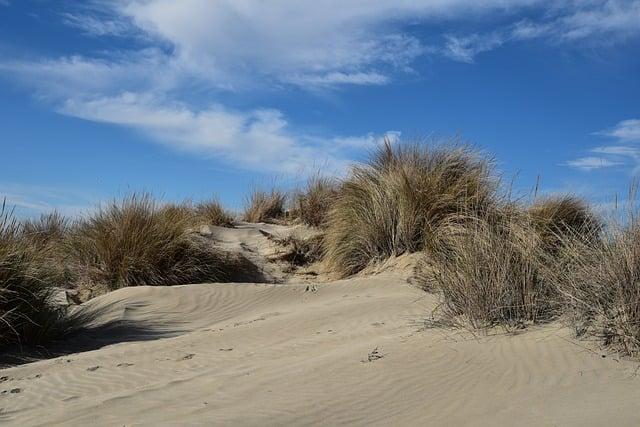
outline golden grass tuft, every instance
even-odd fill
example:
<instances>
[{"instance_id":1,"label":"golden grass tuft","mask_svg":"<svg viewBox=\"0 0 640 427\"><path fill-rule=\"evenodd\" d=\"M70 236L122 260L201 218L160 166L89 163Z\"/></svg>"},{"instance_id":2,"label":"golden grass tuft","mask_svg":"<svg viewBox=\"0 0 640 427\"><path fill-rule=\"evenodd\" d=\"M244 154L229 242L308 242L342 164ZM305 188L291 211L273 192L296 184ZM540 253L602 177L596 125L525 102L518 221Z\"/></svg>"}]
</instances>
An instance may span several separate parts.
<instances>
[{"instance_id":1,"label":"golden grass tuft","mask_svg":"<svg viewBox=\"0 0 640 427\"><path fill-rule=\"evenodd\" d=\"M321 227L325 225L327 214L338 194L338 183L333 179L317 175L309 178L305 188L294 195L294 204L292 217L299 219L304 224L315 227Z\"/></svg>"},{"instance_id":2,"label":"golden grass tuft","mask_svg":"<svg viewBox=\"0 0 640 427\"><path fill-rule=\"evenodd\" d=\"M234 223L234 219L222 206L216 198L198 203L195 208L195 211L199 219L201 219L205 224L226 227L233 227Z\"/></svg>"},{"instance_id":3,"label":"golden grass tuft","mask_svg":"<svg viewBox=\"0 0 640 427\"><path fill-rule=\"evenodd\" d=\"M55 272L48 263L51 258L48 255L49 248L43 245L36 248L31 241L25 239L21 226L3 204L0 210L0 347L11 344L24 345L40 345L61 335L65 331L64 313L52 304L52 290L50 286L56 282Z\"/></svg>"},{"instance_id":4,"label":"golden grass tuft","mask_svg":"<svg viewBox=\"0 0 640 427\"><path fill-rule=\"evenodd\" d=\"M553 280L562 298L568 317L578 336L598 337L603 343L627 355L640 356L640 219L632 213L626 224L614 223L599 235L600 229L596 229L591 232L579 232L566 234L562 237L563 249L559 256L551 256L546 259L545 266L548 276Z\"/></svg>"},{"instance_id":5,"label":"golden grass tuft","mask_svg":"<svg viewBox=\"0 0 640 427\"><path fill-rule=\"evenodd\" d=\"M552 252L557 252L563 244L563 236L570 234L576 234L587 236L596 234L600 231L601 225L600 221L594 214L586 202L578 197L567 195L538 199L526 210L530 217L533 227L540 237L545 249Z\"/></svg>"},{"instance_id":6,"label":"golden grass tuft","mask_svg":"<svg viewBox=\"0 0 640 427\"><path fill-rule=\"evenodd\" d=\"M99 208L95 214L77 223L67 242L67 248L74 263L73 267L78 274L80 283L89 286L104 286L108 289L115 289L127 286L150 285L173 285L224 280L224 258L208 241L189 231L193 220L181 209L163 209L147 194L134 194L119 201L115 200L103 207Z\"/></svg>"},{"instance_id":7,"label":"golden grass tuft","mask_svg":"<svg viewBox=\"0 0 640 427\"><path fill-rule=\"evenodd\" d=\"M372 157L367 164L353 167L349 176L342 183L337 196L328 214L325 241L327 263L340 277L356 273L372 262L403 253L425 250L438 245L437 241L441 228L460 218L460 211L480 215L491 210L495 203L497 183L492 174L492 161L468 146L457 143L434 146L407 144L394 146L388 141Z\"/></svg>"},{"instance_id":8,"label":"golden grass tuft","mask_svg":"<svg viewBox=\"0 0 640 427\"><path fill-rule=\"evenodd\" d=\"M541 237L536 233L526 215L510 208L504 212L504 216L497 221L489 221L479 218L470 218L462 226L449 229L448 234L442 238L442 248L425 255L420 271L419 280L423 288L441 293L443 302L439 309L440 315L447 323L468 324L476 328L485 328L497 325L509 327L520 326L528 322L537 322L550 320L556 316L560 307L555 287L541 273Z\"/></svg>"},{"instance_id":9,"label":"golden grass tuft","mask_svg":"<svg viewBox=\"0 0 640 427\"><path fill-rule=\"evenodd\" d=\"M246 201L245 211L243 217L243 221L256 223L261 222L272 222L276 220L284 219L285 213L286 194L273 188L270 192L254 189Z\"/></svg>"}]
</instances>

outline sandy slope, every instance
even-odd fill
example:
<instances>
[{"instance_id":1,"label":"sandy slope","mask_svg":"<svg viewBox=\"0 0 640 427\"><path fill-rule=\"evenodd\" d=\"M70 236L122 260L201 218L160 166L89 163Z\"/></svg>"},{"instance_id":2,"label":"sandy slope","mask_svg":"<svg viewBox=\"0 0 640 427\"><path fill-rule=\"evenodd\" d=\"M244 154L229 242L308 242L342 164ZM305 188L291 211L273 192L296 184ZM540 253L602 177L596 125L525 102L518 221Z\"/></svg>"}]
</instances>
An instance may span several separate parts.
<instances>
[{"instance_id":1,"label":"sandy slope","mask_svg":"<svg viewBox=\"0 0 640 427\"><path fill-rule=\"evenodd\" d=\"M513 336L501 335L477 338L453 330L423 329L423 319L436 304L433 298L407 284L400 274L389 272L374 276L316 284L211 284L161 288L140 287L120 290L92 300L85 306L99 313L97 323L111 323L111 328L98 328L73 345L89 347L110 344L101 348L0 370L0 424L7 425L361 425L637 425L640 419L636 406L640 400L640 378L636 377L637 364L588 350L571 340L569 331L554 324ZM225 232L226 244L253 246L258 254L267 246L251 228Z\"/></svg>"}]
</instances>

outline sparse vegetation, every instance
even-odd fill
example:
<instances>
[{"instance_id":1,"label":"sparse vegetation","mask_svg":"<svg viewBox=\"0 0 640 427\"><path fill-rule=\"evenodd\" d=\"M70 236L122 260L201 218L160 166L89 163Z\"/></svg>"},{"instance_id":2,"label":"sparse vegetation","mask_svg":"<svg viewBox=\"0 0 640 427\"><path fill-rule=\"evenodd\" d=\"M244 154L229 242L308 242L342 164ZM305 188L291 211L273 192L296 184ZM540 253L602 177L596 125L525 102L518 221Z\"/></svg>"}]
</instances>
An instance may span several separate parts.
<instances>
[{"instance_id":1,"label":"sparse vegetation","mask_svg":"<svg viewBox=\"0 0 640 427\"><path fill-rule=\"evenodd\" d=\"M305 189L292 196L292 217L318 230L311 238L292 235L283 239L271 238L283 248L277 259L291 264L292 268L322 261L339 276L353 275L375 261L410 252L423 252L418 277L421 288L440 294L439 318L450 324L469 324L477 329L500 325L508 328L550 320L566 314L579 335L592 335L627 354L640 355L640 219L632 211L625 224L606 227L583 200L569 195L538 199L528 206L512 201L501 193L490 159L466 145L456 143L431 146L415 144L393 145L387 141L366 164L354 166L342 182L314 175ZM170 285L261 277L261 272L239 253L235 258L216 249L212 241L200 235L195 227L205 224L233 226L233 219L215 199L193 205L189 203L159 205L149 194L135 194L99 207L94 213L72 222L57 213L19 222L3 207L0 214L0 344L40 344L67 331L70 319L51 302L56 287L72 287L88 291L90 296L127 286ZM283 191L255 191L249 196L243 220L251 222L276 222L285 220L287 196Z\"/></svg>"},{"instance_id":2,"label":"sparse vegetation","mask_svg":"<svg viewBox=\"0 0 640 427\"><path fill-rule=\"evenodd\" d=\"M284 192L274 189L268 192L262 190L254 189L246 201L246 205L243 220L249 222L271 222L283 219L285 215L285 209L286 195Z\"/></svg>"},{"instance_id":3,"label":"sparse vegetation","mask_svg":"<svg viewBox=\"0 0 640 427\"><path fill-rule=\"evenodd\" d=\"M414 252L436 247L441 229L461 217L458 213L463 212L480 216L491 210L495 203L497 182L492 175L492 161L469 147L457 143L432 147L418 144L393 146L388 141L373 156L368 164L353 167L349 176L340 187L339 193L328 214L325 242L328 263L339 275L344 276L358 272L371 262L407 252Z\"/></svg>"}]
</instances>

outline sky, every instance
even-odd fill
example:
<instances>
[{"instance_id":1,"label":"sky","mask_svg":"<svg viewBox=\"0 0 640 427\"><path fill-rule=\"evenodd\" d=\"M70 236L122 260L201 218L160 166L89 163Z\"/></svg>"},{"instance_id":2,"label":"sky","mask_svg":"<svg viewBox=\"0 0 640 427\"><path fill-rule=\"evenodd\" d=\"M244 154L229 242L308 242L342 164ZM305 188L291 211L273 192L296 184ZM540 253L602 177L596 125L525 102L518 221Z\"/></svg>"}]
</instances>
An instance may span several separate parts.
<instances>
[{"instance_id":1,"label":"sky","mask_svg":"<svg viewBox=\"0 0 640 427\"><path fill-rule=\"evenodd\" d=\"M518 0L313 0L0 0L0 194L19 216L34 216L55 209L72 216L86 211L97 203L135 191L149 191L166 201L201 200L216 196L230 209L240 209L249 188L296 184L317 170L343 177L352 162L362 160L383 141L461 139L494 157L503 179L524 195L538 185L545 194L575 193L602 207L625 198L630 184L640 171L640 0Z\"/></svg>"}]
</instances>

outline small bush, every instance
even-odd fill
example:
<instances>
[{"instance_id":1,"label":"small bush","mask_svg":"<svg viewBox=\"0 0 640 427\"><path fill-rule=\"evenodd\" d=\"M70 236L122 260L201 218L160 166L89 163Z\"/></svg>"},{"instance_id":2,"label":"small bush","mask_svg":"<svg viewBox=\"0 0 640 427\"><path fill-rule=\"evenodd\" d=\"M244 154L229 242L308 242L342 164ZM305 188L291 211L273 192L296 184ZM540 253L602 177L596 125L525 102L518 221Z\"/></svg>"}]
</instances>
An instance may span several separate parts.
<instances>
[{"instance_id":1,"label":"small bush","mask_svg":"<svg viewBox=\"0 0 640 427\"><path fill-rule=\"evenodd\" d=\"M113 201L76 225L67 245L80 281L91 286L105 286L109 289L141 285L173 285L211 281L219 281L224 278L223 270L224 262L222 255L213 248L210 242L190 232L191 218L181 209L162 209L148 194L134 195L119 201Z\"/></svg>"},{"instance_id":2,"label":"small bush","mask_svg":"<svg viewBox=\"0 0 640 427\"><path fill-rule=\"evenodd\" d=\"M49 286L58 279L48 263L49 259L46 246L34 247L31 242L25 239L21 227L3 205L0 211L0 347L10 344L29 345L40 345L62 334L65 329L64 314L52 304L52 291Z\"/></svg>"},{"instance_id":3,"label":"small bush","mask_svg":"<svg viewBox=\"0 0 640 427\"><path fill-rule=\"evenodd\" d=\"M234 219L225 210L215 198L210 200L201 202L196 205L196 213L201 220L206 224L211 225L227 227L233 227Z\"/></svg>"},{"instance_id":4,"label":"small bush","mask_svg":"<svg viewBox=\"0 0 640 427\"><path fill-rule=\"evenodd\" d=\"M443 298L441 313L448 321L457 322L460 315L474 327L483 328L496 325L513 326L529 321L536 322L552 319L560 308L555 289L541 274L540 240L525 216L515 212L510 212L497 223L491 223L483 219L471 219L444 238L447 250L436 251L426 255L419 277L424 288L438 290Z\"/></svg>"},{"instance_id":5,"label":"small bush","mask_svg":"<svg viewBox=\"0 0 640 427\"><path fill-rule=\"evenodd\" d=\"M555 283L565 305L571 322L578 336L593 336L601 339L605 345L609 345L625 354L636 356L640 354L640 220L633 216L626 225L613 224L600 239L596 230L591 233L574 233L563 236L563 249L560 256L551 256L546 260L547 273Z\"/></svg>"},{"instance_id":6,"label":"small bush","mask_svg":"<svg viewBox=\"0 0 640 427\"><path fill-rule=\"evenodd\" d=\"M333 201L336 197L338 193L338 184L332 179L319 176L312 176L308 181L305 189L297 193L294 198L293 216L300 219L305 224L311 226L319 227L324 225L326 220L327 214Z\"/></svg>"},{"instance_id":7,"label":"small bush","mask_svg":"<svg viewBox=\"0 0 640 427\"><path fill-rule=\"evenodd\" d=\"M246 206L243 218L244 221L257 223L258 222L269 222L276 220L283 219L285 214L285 210L286 194L275 189L270 192L266 192L261 190L253 190L246 202Z\"/></svg>"},{"instance_id":8,"label":"small bush","mask_svg":"<svg viewBox=\"0 0 640 427\"><path fill-rule=\"evenodd\" d=\"M481 215L490 211L495 203L497 182L491 175L491 161L467 146L456 144L431 147L417 144L393 146L388 142L375 153L367 164L353 167L349 176L340 187L339 193L328 214L325 240L328 265L339 274L343 276L358 272L371 262L406 252L416 252L438 246L439 229L447 225L450 221L462 218L458 213L463 212Z\"/></svg>"}]
</instances>

